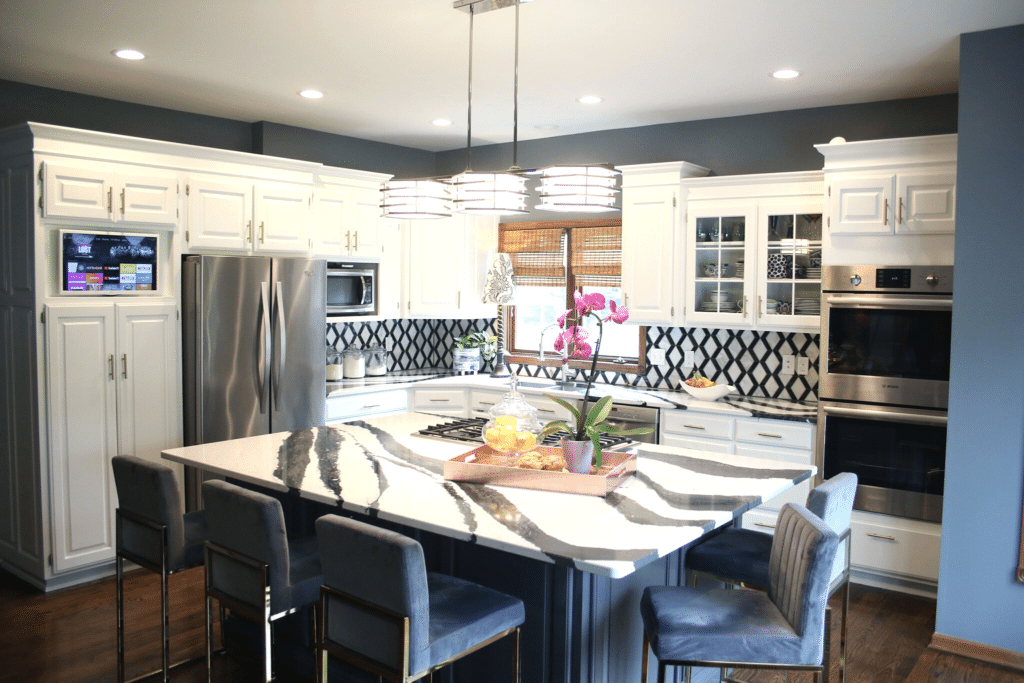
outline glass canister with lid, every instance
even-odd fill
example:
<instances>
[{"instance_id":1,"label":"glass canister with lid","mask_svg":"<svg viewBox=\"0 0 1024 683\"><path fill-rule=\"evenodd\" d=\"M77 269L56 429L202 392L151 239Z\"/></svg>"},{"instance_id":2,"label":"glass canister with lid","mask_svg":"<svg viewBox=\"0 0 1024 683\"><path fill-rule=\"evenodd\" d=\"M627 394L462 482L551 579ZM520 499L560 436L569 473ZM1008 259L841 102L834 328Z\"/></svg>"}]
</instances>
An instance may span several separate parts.
<instances>
[{"instance_id":1,"label":"glass canister with lid","mask_svg":"<svg viewBox=\"0 0 1024 683\"><path fill-rule=\"evenodd\" d=\"M334 347L328 346L326 349L326 378L329 382L343 379L343 368L341 354Z\"/></svg>"},{"instance_id":2,"label":"glass canister with lid","mask_svg":"<svg viewBox=\"0 0 1024 683\"><path fill-rule=\"evenodd\" d=\"M355 346L349 346L342 352L344 373L344 378L363 378L366 374L366 370L365 353L363 349Z\"/></svg>"},{"instance_id":3,"label":"glass canister with lid","mask_svg":"<svg viewBox=\"0 0 1024 683\"><path fill-rule=\"evenodd\" d=\"M365 371L367 376L384 376L387 372L387 351L383 346L377 345L372 345L367 348L365 352L366 360L366 367Z\"/></svg>"},{"instance_id":4,"label":"glass canister with lid","mask_svg":"<svg viewBox=\"0 0 1024 683\"><path fill-rule=\"evenodd\" d=\"M483 441L494 450L507 454L513 465L523 453L533 450L537 445L537 436L543 428L543 424L539 421L537 409L526 402L522 394L518 392L518 380L514 375L511 380L511 388L496 405L489 409L490 418L483 428Z\"/></svg>"}]
</instances>

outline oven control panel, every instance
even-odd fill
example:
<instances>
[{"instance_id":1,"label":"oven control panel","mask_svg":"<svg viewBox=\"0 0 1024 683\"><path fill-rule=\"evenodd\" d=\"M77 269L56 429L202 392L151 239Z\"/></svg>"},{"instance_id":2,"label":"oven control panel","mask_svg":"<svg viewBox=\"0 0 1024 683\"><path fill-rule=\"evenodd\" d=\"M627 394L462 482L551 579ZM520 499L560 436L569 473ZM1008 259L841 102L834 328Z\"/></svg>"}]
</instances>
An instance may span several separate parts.
<instances>
[{"instance_id":1,"label":"oven control panel","mask_svg":"<svg viewBox=\"0 0 1024 683\"><path fill-rule=\"evenodd\" d=\"M878 289L909 289L911 286L911 269L907 268L878 268L875 272L875 287Z\"/></svg>"},{"instance_id":2,"label":"oven control panel","mask_svg":"<svg viewBox=\"0 0 1024 683\"><path fill-rule=\"evenodd\" d=\"M953 286L953 266L920 266L836 265L823 267L822 276L822 292L878 293L895 292L902 294L940 294L951 295Z\"/></svg>"}]
</instances>

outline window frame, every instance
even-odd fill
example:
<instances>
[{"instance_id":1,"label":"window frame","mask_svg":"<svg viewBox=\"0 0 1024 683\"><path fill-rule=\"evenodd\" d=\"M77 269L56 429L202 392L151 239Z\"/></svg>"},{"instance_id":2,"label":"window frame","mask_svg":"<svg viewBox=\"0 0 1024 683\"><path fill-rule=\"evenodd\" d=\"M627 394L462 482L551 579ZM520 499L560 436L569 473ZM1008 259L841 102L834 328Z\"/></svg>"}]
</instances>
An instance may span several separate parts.
<instances>
[{"instance_id":1,"label":"window frame","mask_svg":"<svg viewBox=\"0 0 1024 683\"><path fill-rule=\"evenodd\" d=\"M499 231L504 228L518 230L545 229L560 229L564 234L566 259L565 311L574 307L573 292L578 290L572 270L572 241L570 231L574 228L622 227L621 217L609 218L556 221L534 221L503 223L499 224ZM499 314L503 317L502 324L506 362L519 364L558 368L562 363L559 355L546 354L545 360L541 361L537 352L516 349L515 342L516 305L501 306ZM638 333L638 355L627 359L623 364L607 360L598 360L597 371L643 374L647 368L646 353L647 326L636 326ZM568 368L578 370L590 370L592 359L582 360L570 359Z\"/></svg>"}]
</instances>

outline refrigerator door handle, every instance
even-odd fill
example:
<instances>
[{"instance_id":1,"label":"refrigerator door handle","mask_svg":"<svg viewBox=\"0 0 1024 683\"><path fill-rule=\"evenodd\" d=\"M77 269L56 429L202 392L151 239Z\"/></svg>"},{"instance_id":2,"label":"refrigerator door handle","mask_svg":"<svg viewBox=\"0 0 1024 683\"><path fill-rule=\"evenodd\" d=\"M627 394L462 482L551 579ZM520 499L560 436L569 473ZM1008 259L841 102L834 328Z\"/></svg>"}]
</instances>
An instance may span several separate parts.
<instances>
[{"instance_id":1,"label":"refrigerator door handle","mask_svg":"<svg viewBox=\"0 0 1024 683\"><path fill-rule=\"evenodd\" d=\"M258 314L259 344L257 358L257 375L259 383L259 392L260 414L267 413L267 391L269 363L269 354L272 342L271 335L271 330L268 319L270 315L270 289L269 282L261 282L261 296Z\"/></svg>"},{"instance_id":2,"label":"refrigerator door handle","mask_svg":"<svg viewBox=\"0 0 1024 683\"><path fill-rule=\"evenodd\" d=\"M283 284L278 280L275 284L274 301L274 323L275 333L274 348L277 361L272 377L272 396L275 408L278 406L281 379L284 374L286 358L287 343L285 319L283 308Z\"/></svg>"}]
</instances>

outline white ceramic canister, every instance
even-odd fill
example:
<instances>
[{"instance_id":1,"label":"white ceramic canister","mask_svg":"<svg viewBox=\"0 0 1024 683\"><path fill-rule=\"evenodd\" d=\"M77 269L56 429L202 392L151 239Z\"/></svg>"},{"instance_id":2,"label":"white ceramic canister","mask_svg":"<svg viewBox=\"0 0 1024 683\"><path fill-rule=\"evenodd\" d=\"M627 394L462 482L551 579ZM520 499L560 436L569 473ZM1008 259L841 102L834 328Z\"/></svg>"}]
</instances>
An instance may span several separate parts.
<instances>
[{"instance_id":1,"label":"white ceramic canister","mask_svg":"<svg viewBox=\"0 0 1024 683\"><path fill-rule=\"evenodd\" d=\"M348 347L343 353L344 378L363 378L366 374L365 352L360 348L354 347Z\"/></svg>"}]
</instances>

